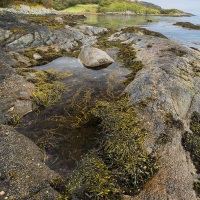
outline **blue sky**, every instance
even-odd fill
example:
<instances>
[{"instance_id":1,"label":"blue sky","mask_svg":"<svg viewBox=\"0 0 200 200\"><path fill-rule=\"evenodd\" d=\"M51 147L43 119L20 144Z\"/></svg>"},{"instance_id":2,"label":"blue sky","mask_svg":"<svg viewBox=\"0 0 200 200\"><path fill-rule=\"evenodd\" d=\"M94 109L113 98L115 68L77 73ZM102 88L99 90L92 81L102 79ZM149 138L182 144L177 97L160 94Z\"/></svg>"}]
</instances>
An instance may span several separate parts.
<instances>
[{"instance_id":1,"label":"blue sky","mask_svg":"<svg viewBox=\"0 0 200 200\"><path fill-rule=\"evenodd\" d=\"M154 3L161 6L161 7L166 8L176 8L189 12L193 12L195 14L200 14L200 0L142 0L144 1Z\"/></svg>"}]
</instances>

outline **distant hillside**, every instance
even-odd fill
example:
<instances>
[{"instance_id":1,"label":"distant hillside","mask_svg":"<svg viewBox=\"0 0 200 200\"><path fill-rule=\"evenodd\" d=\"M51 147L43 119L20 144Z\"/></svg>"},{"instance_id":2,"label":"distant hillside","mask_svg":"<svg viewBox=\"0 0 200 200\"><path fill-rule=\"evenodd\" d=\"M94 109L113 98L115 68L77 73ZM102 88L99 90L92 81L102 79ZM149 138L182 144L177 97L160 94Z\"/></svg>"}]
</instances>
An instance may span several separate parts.
<instances>
[{"instance_id":1,"label":"distant hillside","mask_svg":"<svg viewBox=\"0 0 200 200\"><path fill-rule=\"evenodd\" d=\"M57 10L63 10L70 7L69 11L80 12L84 13L85 12L105 12L103 13L112 12L131 12L137 14L154 14L158 15L161 14L168 15L172 15L185 14L181 11L176 9L165 10L167 9L162 9L161 7L154 4L142 1L118 0L19 0L1 0L0 5L0 7L5 7L9 5L16 4L40 4L48 8L52 7Z\"/></svg>"},{"instance_id":2,"label":"distant hillside","mask_svg":"<svg viewBox=\"0 0 200 200\"><path fill-rule=\"evenodd\" d=\"M139 3L147 7L159 10L161 10L163 9L159 6L152 3L146 2L144 1L140 1Z\"/></svg>"}]
</instances>

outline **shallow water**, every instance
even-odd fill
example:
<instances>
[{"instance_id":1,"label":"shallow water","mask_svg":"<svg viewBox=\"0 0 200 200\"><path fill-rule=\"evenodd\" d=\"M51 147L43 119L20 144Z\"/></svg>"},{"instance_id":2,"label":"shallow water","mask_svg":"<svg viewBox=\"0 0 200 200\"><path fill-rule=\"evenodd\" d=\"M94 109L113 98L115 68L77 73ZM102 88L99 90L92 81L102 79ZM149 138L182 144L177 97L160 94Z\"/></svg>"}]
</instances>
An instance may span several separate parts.
<instances>
[{"instance_id":1,"label":"shallow water","mask_svg":"<svg viewBox=\"0 0 200 200\"><path fill-rule=\"evenodd\" d=\"M45 161L49 167L64 176L67 176L75 166L80 157L98 144L102 137L98 124L98 120L88 117L87 113L95 104L95 100L109 100L113 98L118 97L125 87L122 83L124 76L130 73L130 71L124 68L121 63L116 62L105 68L95 70L84 67L77 58L61 57L46 65L35 67L36 69L41 70L53 69L60 73L67 72L73 75L69 76L62 81L68 90L63 95L60 101L54 105L44 109L37 113L32 113L27 115L17 130L32 140L47 153Z\"/></svg>"},{"instance_id":2,"label":"shallow water","mask_svg":"<svg viewBox=\"0 0 200 200\"><path fill-rule=\"evenodd\" d=\"M194 47L200 49L200 30L195 30L187 29L180 27L172 25L177 22L190 22L196 24L200 24L200 16L184 17L172 17L150 16L145 16L123 15L87 15L87 19L84 23L91 25L110 28L120 28L130 26L138 26L146 28L150 30L159 32L163 34L169 38L179 43L190 47ZM148 22L151 21L153 22Z\"/></svg>"}]
</instances>

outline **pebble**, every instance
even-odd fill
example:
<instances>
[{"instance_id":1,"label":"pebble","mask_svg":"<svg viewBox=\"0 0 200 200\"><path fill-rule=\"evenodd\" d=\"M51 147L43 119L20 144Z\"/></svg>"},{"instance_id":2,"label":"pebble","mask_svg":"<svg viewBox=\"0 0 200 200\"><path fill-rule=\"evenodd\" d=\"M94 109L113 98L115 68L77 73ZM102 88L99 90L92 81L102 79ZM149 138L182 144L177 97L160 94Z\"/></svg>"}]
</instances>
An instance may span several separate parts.
<instances>
[{"instance_id":1,"label":"pebble","mask_svg":"<svg viewBox=\"0 0 200 200\"><path fill-rule=\"evenodd\" d=\"M2 191L0 192L0 196L2 196L6 194L4 193L6 192Z\"/></svg>"}]
</instances>

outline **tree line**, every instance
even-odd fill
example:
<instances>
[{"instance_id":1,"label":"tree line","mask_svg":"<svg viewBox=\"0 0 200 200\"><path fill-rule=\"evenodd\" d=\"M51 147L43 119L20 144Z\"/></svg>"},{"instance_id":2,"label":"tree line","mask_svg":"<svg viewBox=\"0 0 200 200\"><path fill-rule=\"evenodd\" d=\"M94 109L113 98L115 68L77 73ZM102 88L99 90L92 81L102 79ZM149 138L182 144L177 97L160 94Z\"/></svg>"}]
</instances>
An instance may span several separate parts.
<instances>
[{"instance_id":1,"label":"tree line","mask_svg":"<svg viewBox=\"0 0 200 200\"><path fill-rule=\"evenodd\" d=\"M20 2L30 3L37 4L41 4L45 6L46 7L52 7L59 10L63 9L79 4L88 4L86 3L99 4L104 3L105 0L19 0L1 0L0 3L0 7L5 7L11 3Z\"/></svg>"}]
</instances>

